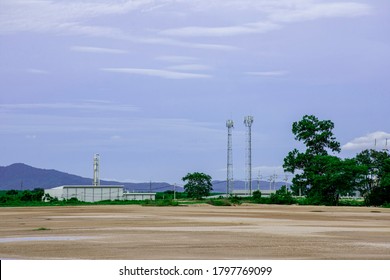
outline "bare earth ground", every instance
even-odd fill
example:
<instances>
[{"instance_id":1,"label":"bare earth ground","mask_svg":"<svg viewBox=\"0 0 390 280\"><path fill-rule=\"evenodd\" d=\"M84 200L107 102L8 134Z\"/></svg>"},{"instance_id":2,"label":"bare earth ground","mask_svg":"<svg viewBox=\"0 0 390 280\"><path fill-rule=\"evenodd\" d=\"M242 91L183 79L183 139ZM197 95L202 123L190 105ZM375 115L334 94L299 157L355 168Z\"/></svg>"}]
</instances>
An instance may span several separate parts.
<instances>
[{"instance_id":1,"label":"bare earth ground","mask_svg":"<svg viewBox=\"0 0 390 280\"><path fill-rule=\"evenodd\" d=\"M390 209L378 208L303 206L243 205L235 207L215 207L208 205L197 205L178 207L145 207L133 205L113 206L44 207L20 208L0 208L0 259L112 259L116 260L131 259L283 259L390 259Z\"/></svg>"}]
</instances>

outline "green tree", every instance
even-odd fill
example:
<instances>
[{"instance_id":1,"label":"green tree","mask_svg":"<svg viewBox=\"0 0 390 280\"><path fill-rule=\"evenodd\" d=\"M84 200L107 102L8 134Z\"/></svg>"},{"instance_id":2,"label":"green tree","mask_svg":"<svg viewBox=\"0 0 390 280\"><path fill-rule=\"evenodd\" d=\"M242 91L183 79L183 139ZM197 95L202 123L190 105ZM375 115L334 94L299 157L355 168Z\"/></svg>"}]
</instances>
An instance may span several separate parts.
<instances>
[{"instance_id":1,"label":"green tree","mask_svg":"<svg viewBox=\"0 0 390 280\"><path fill-rule=\"evenodd\" d=\"M361 179L362 169L358 167L356 161L347 159L342 160L336 156L329 155L329 152L337 153L340 152L340 143L336 139L332 131L334 127L333 121L327 120L320 120L316 117L312 115L305 115L301 121L293 123L292 130L296 140L301 141L305 144L306 148L305 152L301 152L296 149L288 153L284 160L284 169L286 172L297 173L292 180L293 185L291 188L296 195L300 193L307 196L315 203L333 205L338 203L339 196L352 192Z\"/></svg>"},{"instance_id":2,"label":"green tree","mask_svg":"<svg viewBox=\"0 0 390 280\"><path fill-rule=\"evenodd\" d=\"M184 177L181 179L185 182L184 189L190 199L191 198L200 199L205 196L208 196L212 190L211 176L208 175L203 173L195 172L193 173L189 173Z\"/></svg>"},{"instance_id":3,"label":"green tree","mask_svg":"<svg viewBox=\"0 0 390 280\"><path fill-rule=\"evenodd\" d=\"M362 184L359 189L359 190L364 197L366 204L371 205L382 205L386 203L390 203L390 155L388 150L377 151L372 149L370 150L365 150L359 153L355 158L355 159L361 166L365 168L365 177Z\"/></svg>"}]
</instances>

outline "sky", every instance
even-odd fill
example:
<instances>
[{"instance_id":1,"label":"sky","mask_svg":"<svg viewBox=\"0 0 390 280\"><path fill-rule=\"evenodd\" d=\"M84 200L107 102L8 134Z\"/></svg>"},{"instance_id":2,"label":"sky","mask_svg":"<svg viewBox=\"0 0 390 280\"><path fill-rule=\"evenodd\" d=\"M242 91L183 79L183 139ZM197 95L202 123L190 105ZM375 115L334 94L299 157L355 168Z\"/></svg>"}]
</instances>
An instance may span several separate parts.
<instances>
[{"instance_id":1,"label":"sky","mask_svg":"<svg viewBox=\"0 0 390 280\"><path fill-rule=\"evenodd\" d=\"M0 166L20 162L44 169L54 169L86 177L92 177L93 155L100 153L100 178L129 182L164 182L182 184L181 178L189 172L204 172L219 180L226 180L227 150L227 119L233 120L233 176L235 180L245 180L246 116L253 116L252 135L252 155L253 177L267 178L275 173L283 181L283 158L294 148L303 148L291 132L292 123L312 114L322 120L331 120L335 123L334 133L342 148L341 157L352 157L364 149L373 148L383 149L390 134L389 110L390 98L390 0L351 0L331 1L309 0L80 0L0 0Z\"/></svg>"}]
</instances>

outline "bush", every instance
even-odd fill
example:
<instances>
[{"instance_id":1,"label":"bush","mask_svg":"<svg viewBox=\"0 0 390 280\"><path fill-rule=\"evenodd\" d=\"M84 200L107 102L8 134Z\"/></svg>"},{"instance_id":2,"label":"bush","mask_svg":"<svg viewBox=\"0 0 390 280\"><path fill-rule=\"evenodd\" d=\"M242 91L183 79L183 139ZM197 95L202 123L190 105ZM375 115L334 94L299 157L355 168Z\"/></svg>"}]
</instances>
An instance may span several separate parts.
<instances>
[{"instance_id":1,"label":"bush","mask_svg":"<svg viewBox=\"0 0 390 280\"><path fill-rule=\"evenodd\" d=\"M232 206L232 203L227 199L211 199L206 203L214 206Z\"/></svg>"},{"instance_id":2,"label":"bush","mask_svg":"<svg viewBox=\"0 0 390 280\"><path fill-rule=\"evenodd\" d=\"M230 195L229 200L232 204L239 205L241 204L241 198L236 195L232 196L231 197Z\"/></svg>"},{"instance_id":3,"label":"bush","mask_svg":"<svg viewBox=\"0 0 390 280\"><path fill-rule=\"evenodd\" d=\"M262 195L261 191L257 190L253 192L252 195L252 200L255 202L260 203L261 201Z\"/></svg>"},{"instance_id":4,"label":"bush","mask_svg":"<svg viewBox=\"0 0 390 280\"><path fill-rule=\"evenodd\" d=\"M270 195L270 203L277 204L293 204L296 202L294 198L293 199L292 194L291 192L287 190L286 186L283 186L273 194Z\"/></svg>"},{"instance_id":5,"label":"bush","mask_svg":"<svg viewBox=\"0 0 390 280\"><path fill-rule=\"evenodd\" d=\"M365 204L368 206L379 206L383 205L388 204L390 203L390 186L381 186L373 189L365 198Z\"/></svg>"}]
</instances>

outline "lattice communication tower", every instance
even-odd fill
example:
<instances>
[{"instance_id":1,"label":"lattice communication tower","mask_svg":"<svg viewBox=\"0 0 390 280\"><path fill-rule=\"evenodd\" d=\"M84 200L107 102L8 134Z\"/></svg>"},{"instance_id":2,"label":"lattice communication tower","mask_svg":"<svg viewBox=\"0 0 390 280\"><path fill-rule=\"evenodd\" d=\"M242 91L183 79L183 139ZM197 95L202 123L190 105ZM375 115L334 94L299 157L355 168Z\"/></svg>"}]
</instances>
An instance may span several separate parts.
<instances>
[{"instance_id":1,"label":"lattice communication tower","mask_svg":"<svg viewBox=\"0 0 390 280\"><path fill-rule=\"evenodd\" d=\"M249 191L249 195L252 195L252 161L251 140L251 127L253 123L253 116L246 116L244 120L244 123L247 128L246 139L246 186Z\"/></svg>"},{"instance_id":2,"label":"lattice communication tower","mask_svg":"<svg viewBox=\"0 0 390 280\"><path fill-rule=\"evenodd\" d=\"M227 152L227 181L226 194L228 195L232 193L233 191L233 166L232 147L232 130L234 127L234 122L231 120L227 120L226 125L228 129L228 133Z\"/></svg>"},{"instance_id":3,"label":"lattice communication tower","mask_svg":"<svg viewBox=\"0 0 390 280\"><path fill-rule=\"evenodd\" d=\"M99 154L95 154L94 156L93 165L93 186L99 186L100 184L99 172L100 158Z\"/></svg>"}]
</instances>

